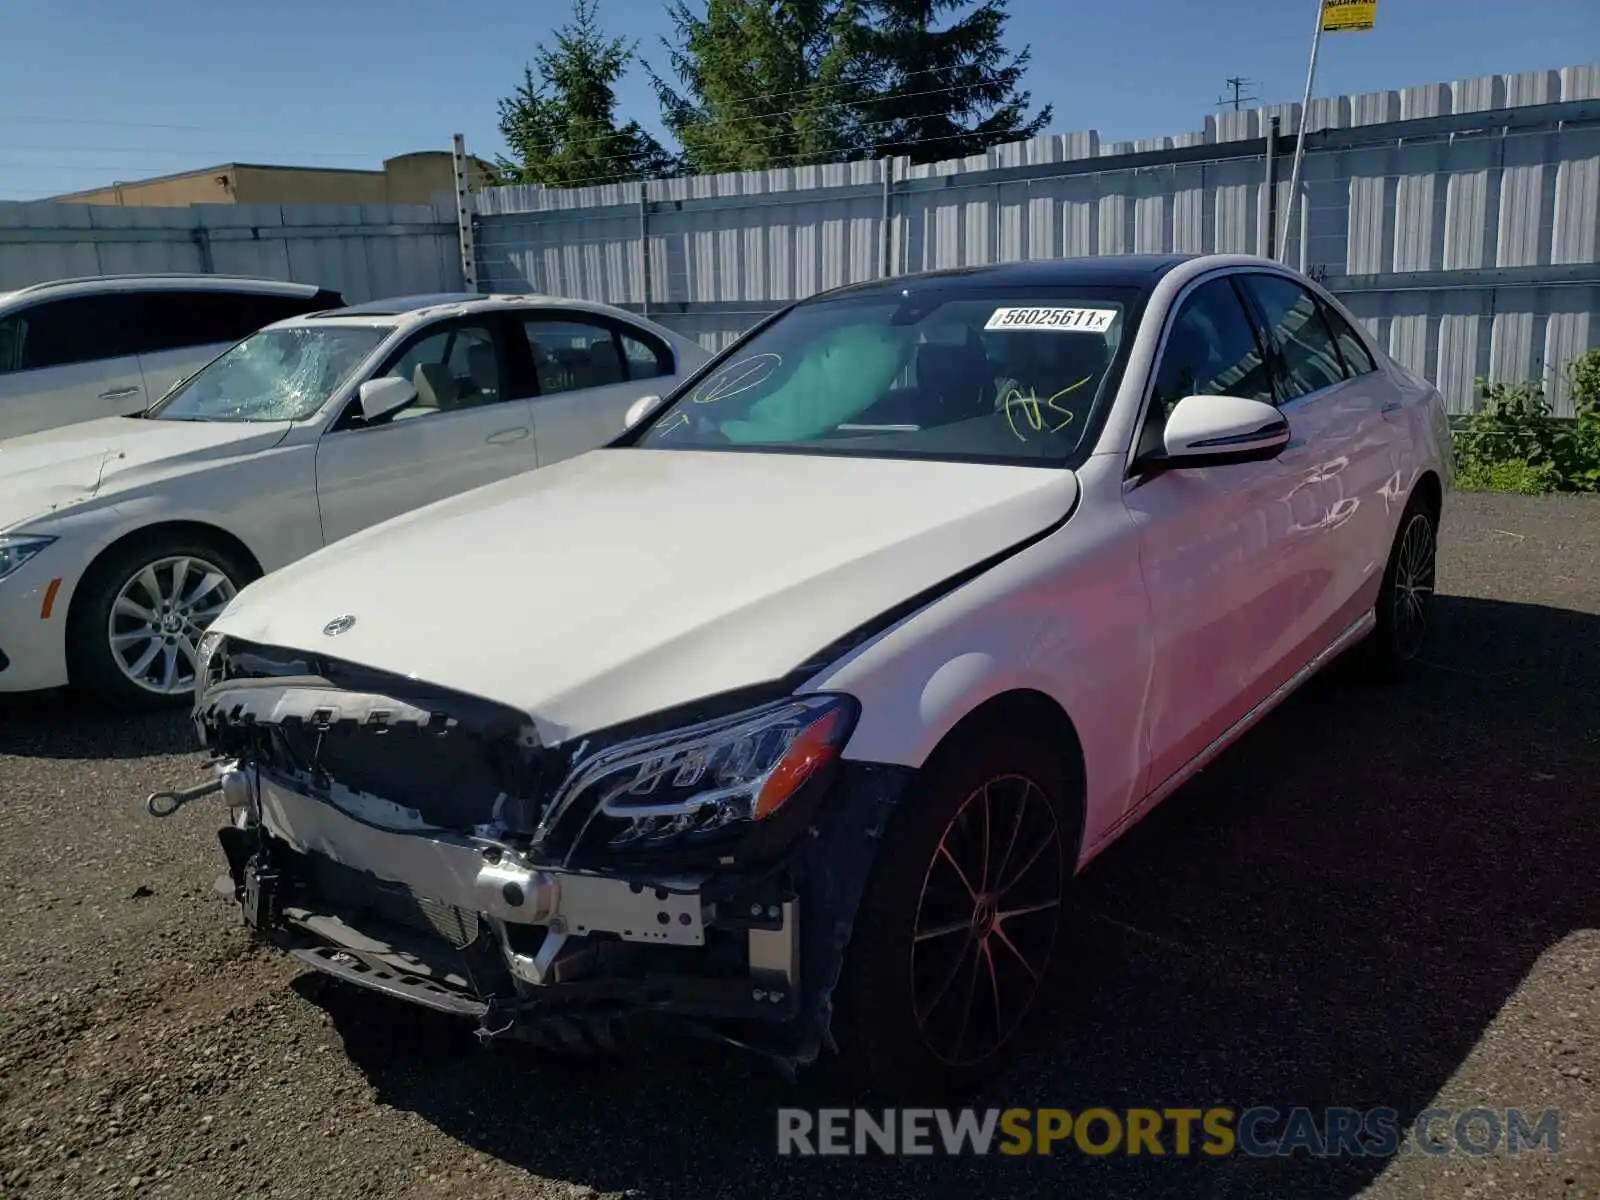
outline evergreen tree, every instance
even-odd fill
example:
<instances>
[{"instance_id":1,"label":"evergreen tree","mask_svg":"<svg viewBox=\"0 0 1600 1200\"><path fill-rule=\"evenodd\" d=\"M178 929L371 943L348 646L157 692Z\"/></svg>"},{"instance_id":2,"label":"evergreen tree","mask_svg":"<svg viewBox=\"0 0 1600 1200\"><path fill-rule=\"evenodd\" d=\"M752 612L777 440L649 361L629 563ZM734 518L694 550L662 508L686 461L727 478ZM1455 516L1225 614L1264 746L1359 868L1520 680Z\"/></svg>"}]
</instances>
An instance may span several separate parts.
<instances>
[{"instance_id":1,"label":"evergreen tree","mask_svg":"<svg viewBox=\"0 0 1600 1200\"><path fill-rule=\"evenodd\" d=\"M864 36L857 0L706 0L703 13L692 12L685 0L675 0L670 12L676 27L676 44L667 42L671 65L683 88L682 94L651 69L665 123L681 144L685 168L698 173L746 170L832 161L869 151L870 141L860 129L859 111L849 103L859 98L868 67L861 54Z\"/></svg>"},{"instance_id":2,"label":"evergreen tree","mask_svg":"<svg viewBox=\"0 0 1600 1200\"><path fill-rule=\"evenodd\" d=\"M512 155L498 163L508 182L537 184L553 187L594 185L668 173L674 162L657 141L634 121L617 126L615 86L635 56L635 43L605 36L597 17L598 0L573 0L573 19L555 33L555 48L539 50L533 66L525 68L525 79L514 95L499 102L499 128Z\"/></svg>"},{"instance_id":3,"label":"evergreen tree","mask_svg":"<svg viewBox=\"0 0 1600 1200\"><path fill-rule=\"evenodd\" d=\"M1030 92L1017 90L1032 54L1029 47L1012 56L1001 41L1007 17L1006 0L982 0L962 16L972 0L870 0L869 23L863 32L865 52L872 63L871 100L860 109L860 118L870 130L874 157L906 156L920 163L977 155L993 145L1030 138L1043 130L1053 115L1049 105L1029 119ZM934 26L946 16L953 18L943 29Z\"/></svg>"}]
</instances>

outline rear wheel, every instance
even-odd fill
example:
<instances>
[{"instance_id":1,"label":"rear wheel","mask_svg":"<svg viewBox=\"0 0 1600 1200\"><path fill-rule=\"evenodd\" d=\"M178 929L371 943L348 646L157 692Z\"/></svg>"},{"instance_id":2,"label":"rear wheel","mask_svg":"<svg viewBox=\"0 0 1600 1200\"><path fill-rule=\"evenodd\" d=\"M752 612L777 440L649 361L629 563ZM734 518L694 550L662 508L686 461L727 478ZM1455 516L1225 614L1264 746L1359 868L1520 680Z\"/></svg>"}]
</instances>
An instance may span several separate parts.
<instances>
[{"instance_id":1,"label":"rear wheel","mask_svg":"<svg viewBox=\"0 0 1600 1200\"><path fill-rule=\"evenodd\" d=\"M123 710L145 710L182 705L193 700L199 637L255 572L227 548L189 535L156 536L117 547L95 564L80 586L80 600L74 604L68 631L72 683L100 701Z\"/></svg>"},{"instance_id":2,"label":"rear wheel","mask_svg":"<svg viewBox=\"0 0 1600 1200\"><path fill-rule=\"evenodd\" d=\"M1413 496L1403 513L1384 574L1375 611L1376 625L1365 646L1365 664L1371 674L1382 679L1395 680L1410 672L1425 651L1432 624L1436 576L1437 520L1431 505L1419 496Z\"/></svg>"},{"instance_id":3,"label":"rear wheel","mask_svg":"<svg viewBox=\"0 0 1600 1200\"><path fill-rule=\"evenodd\" d=\"M873 1092L917 1101L956 1097L1001 1071L1026 1039L1054 973L1066 918L1064 908L1078 848L1076 812L1068 800L1069 779L1055 753L1021 731L998 731L964 738L924 771L929 789L906 803L891 825L863 901L851 944L837 1022L841 1049L851 1074Z\"/></svg>"}]
</instances>

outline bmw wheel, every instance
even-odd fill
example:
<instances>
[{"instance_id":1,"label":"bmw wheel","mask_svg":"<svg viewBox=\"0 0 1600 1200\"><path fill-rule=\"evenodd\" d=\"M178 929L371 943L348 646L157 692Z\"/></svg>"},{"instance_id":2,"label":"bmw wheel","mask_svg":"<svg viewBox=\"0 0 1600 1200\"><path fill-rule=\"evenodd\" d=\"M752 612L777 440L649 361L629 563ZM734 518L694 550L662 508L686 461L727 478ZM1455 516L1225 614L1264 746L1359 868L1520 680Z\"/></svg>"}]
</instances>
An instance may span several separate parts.
<instances>
[{"instance_id":1,"label":"bmw wheel","mask_svg":"<svg viewBox=\"0 0 1600 1200\"><path fill-rule=\"evenodd\" d=\"M69 619L69 659L72 684L118 709L139 710L178 706L193 701L200 636L255 572L225 547L192 537L175 536L144 539L116 548L95 564L81 585Z\"/></svg>"}]
</instances>

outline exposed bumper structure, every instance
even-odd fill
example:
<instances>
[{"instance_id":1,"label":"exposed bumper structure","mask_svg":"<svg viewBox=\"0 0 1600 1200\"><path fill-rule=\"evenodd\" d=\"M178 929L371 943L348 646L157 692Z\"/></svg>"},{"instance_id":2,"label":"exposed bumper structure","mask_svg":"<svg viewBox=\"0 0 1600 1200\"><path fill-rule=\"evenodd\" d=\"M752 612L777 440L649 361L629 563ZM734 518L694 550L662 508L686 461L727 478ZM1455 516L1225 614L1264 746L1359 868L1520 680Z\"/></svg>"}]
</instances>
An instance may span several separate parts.
<instances>
[{"instance_id":1,"label":"exposed bumper structure","mask_svg":"<svg viewBox=\"0 0 1600 1200\"><path fill-rule=\"evenodd\" d=\"M759 857L737 854L655 866L638 855L611 865L592 856L576 866L493 820L447 828L418 818L418 809L349 788L319 769L301 769L271 748L281 734L290 690L306 691L303 677L281 691L254 680L247 705L213 691L197 716L212 746L232 741L238 757L223 768L234 819L219 832L230 871L217 884L257 933L323 973L424 1006L475 1020L480 1038L512 1037L546 1044L608 1046L635 1019L665 1017L693 1030L763 1051L789 1069L814 1060L827 1040L831 1004L860 897L888 814L910 776L904 769L842 762L822 781L784 842L763 841ZM430 811L483 815L483 801L464 801L465 788ZM353 743L329 758L353 772ZM502 793L491 807L501 815L518 807ZM314 688L324 709L340 695ZM522 797L528 820L539 806Z\"/></svg>"}]
</instances>

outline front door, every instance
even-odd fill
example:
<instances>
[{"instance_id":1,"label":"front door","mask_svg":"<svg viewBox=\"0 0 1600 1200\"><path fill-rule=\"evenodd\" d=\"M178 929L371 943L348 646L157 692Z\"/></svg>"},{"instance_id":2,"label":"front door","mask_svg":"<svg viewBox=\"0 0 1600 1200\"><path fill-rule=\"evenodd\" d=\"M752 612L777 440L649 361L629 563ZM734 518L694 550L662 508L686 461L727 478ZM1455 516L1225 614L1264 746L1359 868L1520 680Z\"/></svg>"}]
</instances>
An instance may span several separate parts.
<instances>
[{"instance_id":1,"label":"front door","mask_svg":"<svg viewBox=\"0 0 1600 1200\"><path fill-rule=\"evenodd\" d=\"M320 440L317 453L317 489L325 542L330 542L397 515L537 466L529 405L512 387L500 320L469 318L430 326L414 335L373 376L396 375L412 380L418 391L416 402L371 426L361 421L355 397Z\"/></svg>"},{"instance_id":2,"label":"front door","mask_svg":"<svg viewBox=\"0 0 1600 1200\"><path fill-rule=\"evenodd\" d=\"M1265 695L1271 649L1299 619L1294 609L1296 542L1288 497L1293 487L1290 470L1277 461L1159 471L1129 479L1123 500L1140 530L1141 567L1149 597L1155 660L1146 701L1147 790L1154 790L1219 737ZM1180 300L1158 360L1139 448L1158 447L1167 413L1185 396L1226 395L1274 402L1273 377L1263 344L1230 275L1205 280Z\"/></svg>"}]
</instances>

